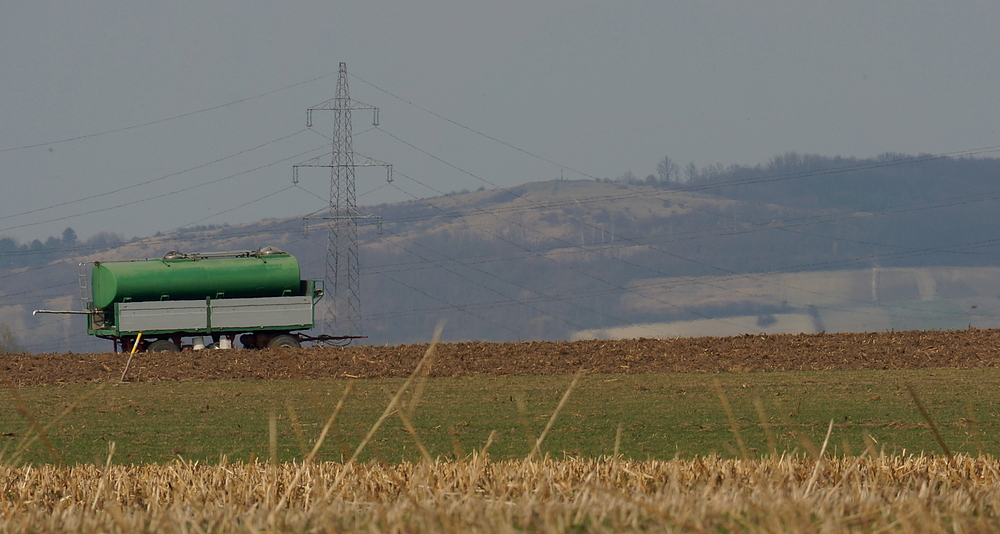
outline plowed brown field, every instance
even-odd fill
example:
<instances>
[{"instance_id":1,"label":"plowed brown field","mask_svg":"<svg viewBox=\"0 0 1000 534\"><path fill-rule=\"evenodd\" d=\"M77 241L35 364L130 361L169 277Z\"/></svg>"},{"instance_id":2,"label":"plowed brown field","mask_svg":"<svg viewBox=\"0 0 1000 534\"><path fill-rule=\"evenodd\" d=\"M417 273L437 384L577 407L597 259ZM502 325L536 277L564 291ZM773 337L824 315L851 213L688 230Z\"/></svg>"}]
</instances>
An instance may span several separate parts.
<instances>
[{"instance_id":1,"label":"plowed brown field","mask_svg":"<svg viewBox=\"0 0 1000 534\"><path fill-rule=\"evenodd\" d=\"M719 338L710 337L692 338L499 343L471 342L438 344L430 376L449 376L559 374L575 372L582 367L590 373L731 372L781 370L864 369L892 369L954 367L964 368L1000 366L1000 330L971 329L956 331L923 331L847 334L754 335ZM177 353L137 354L131 364L126 380L137 381L237 379L241 380L404 377L409 375L429 345L316 347L293 350L211 350ZM119 380L129 355L105 353L63 354L0 354L0 384L18 386Z\"/></svg>"}]
</instances>

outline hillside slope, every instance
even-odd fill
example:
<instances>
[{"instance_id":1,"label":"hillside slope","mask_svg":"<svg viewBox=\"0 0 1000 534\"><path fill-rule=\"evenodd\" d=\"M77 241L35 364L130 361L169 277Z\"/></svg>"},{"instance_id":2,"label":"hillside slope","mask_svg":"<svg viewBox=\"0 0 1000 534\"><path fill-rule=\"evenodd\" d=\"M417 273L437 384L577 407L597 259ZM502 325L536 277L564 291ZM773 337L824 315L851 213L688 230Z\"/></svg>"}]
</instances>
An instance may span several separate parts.
<instances>
[{"instance_id":1,"label":"hillside slope","mask_svg":"<svg viewBox=\"0 0 1000 534\"><path fill-rule=\"evenodd\" d=\"M960 203L932 209L874 212L839 211L828 207L789 207L773 201L732 199L709 191L686 191L636 184L560 180L527 184L507 190L485 190L362 209L382 217L381 234L377 225L362 225L358 234L362 264L362 314L367 343L391 345L427 341L439 321L445 320L445 341L561 340L606 337L714 335L766 332L839 332L1000 326L1000 272L993 265L992 248L961 247L962 237L943 230L919 243L921 228L908 223L917 214L943 227L963 207ZM323 278L327 237L323 227L304 228L302 219L267 219L257 223L198 232L186 231L137 241L121 247L58 261L40 268L13 270L0 274L0 321L11 326L22 346L34 352L108 350L109 343L87 338L81 316L30 316L33 308L80 309L77 263L109 259L159 257L170 250L193 251L245 250L274 245L298 256L305 278ZM975 213L990 227L981 206Z\"/></svg>"}]
</instances>

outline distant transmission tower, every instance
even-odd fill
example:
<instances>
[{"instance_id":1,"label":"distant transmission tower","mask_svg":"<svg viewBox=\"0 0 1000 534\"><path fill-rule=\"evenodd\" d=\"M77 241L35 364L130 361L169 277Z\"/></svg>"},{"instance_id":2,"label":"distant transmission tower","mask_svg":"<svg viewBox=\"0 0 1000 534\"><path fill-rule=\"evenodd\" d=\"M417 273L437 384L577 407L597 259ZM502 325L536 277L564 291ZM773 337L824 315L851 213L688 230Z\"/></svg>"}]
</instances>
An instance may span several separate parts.
<instances>
[{"instance_id":1,"label":"distant transmission tower","mask_svg":"<svg viewBox=\"0 0 1000 534\"><path fill-rule=\"evenodd\" d=\"M388 181L392 182L392 167L388 164L353 152L351 110L373 110L373 125L378 127L378 108L350 99L348 85L346 63L340 61L336 97L307 109L307 127L312 127L312 111L329 110L334 112L334 126L332 140L332 153L293 166L293 183L298 184L298 167L331 167L331 178L328 208L305 217L307 229L309 219L325 220L328 233L325 273L326 289L324 316L321 323L325 334L352 336L361 335L360 266L358 253L357 228L360 221L381 221L377 216L359 214L356 203L355 172L357 167L381 166L386 168Z\"/></svg>"}]
</instances>

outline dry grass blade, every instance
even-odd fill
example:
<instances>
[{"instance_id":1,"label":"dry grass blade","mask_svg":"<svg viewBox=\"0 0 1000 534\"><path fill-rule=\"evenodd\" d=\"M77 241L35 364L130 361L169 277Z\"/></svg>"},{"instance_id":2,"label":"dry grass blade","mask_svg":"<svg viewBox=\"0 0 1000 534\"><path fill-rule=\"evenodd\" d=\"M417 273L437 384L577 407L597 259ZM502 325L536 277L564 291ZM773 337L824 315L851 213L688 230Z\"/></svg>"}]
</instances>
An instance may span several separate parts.
<instances>
[{"instance_id":1,"label":"dry grass blade","mask_svg":"<svg viewBox=\"0 0 1000 534\"><path fill-rule=\"evenodd\" d=\"M617 459L619 457L622 432L622 424L620 421L617 426L614 446L613 453L613 457Z\"/></svg>"},{"instance_id":2,"label":"dry grass blade","mask_svg":"<svg viewBox=\"0 0 1000 534\"><path fill-rule=\"evenodd\" d=\"M270 457L269 462L273 465L277 465L277 417L275 411L271 410L269 414L269 449Z\"/></svg>"},{"instance_id":3,"label":"dry grass blade","mask_svg":"<svg viewBox=\"0 0 1000 534\"><path fill-rule=\"evenodd\" d=\"M85 393L77 398L71 403L57 416L42 427L43 431L47 433L50 428L59 423L75 410L80 404L102 390L107 386L107 382L100 384L92 390ZM42 434L37 433L32 436L26 436L16 448L8 463L14 463ZM6 461L3 455L0 455L0 466ZM17 395L16 390L11 389L13 395Z\"/></svg>"},{"instance_id":4,"label":"dry grass blade","mask_svg":"<svg viewBox=\"0 0 1000 534\"><path fill-rule=\"evenodd\" d=\"M532 430L530 421L527 414L527 409L523 391L517 391L512 394L518 413L519 421L525 433L529 446L533 447L537 439Z\"/></svg>"},{"instance_id":5,"label":"dry grass blade","mask_svg":"<svg viewBox=\"0 0 1000 534\"><path fill-rule=\"evenodd\" d=\"M335 490L339 485L347 471L348 466L352 464L358 457L387 418L396 408L402 395L408 388L415 378L422 370L424 365L433 355L443 329L443 322L439 322L437 326L431 343L424 355L418 363L411 374L392 398L383 413L365 436L353 454L345 464L343 468L328 490L328 494Z\"/></svg>"},{"instance_id":6,"label":"dry grass blade","mask_svg":"<svg viewBox=\"0 0 1000 534\"><path fill-rule=\"evenodd\" d=\"M406 431L410 434L414 441L415 445L418 449L424 462L431 463L432 459L429 453L426 449L415 428L410 420L409 416L406 415L405 410L397 410L396 412L398 416L403 424Z\"/></svg>"},{"instance_id":7,"label":"dry grass blade","mask_svg":"<svg viewBox=\"0 0 1000 534\"><path fill-rule=\"evenodd\" d=\"M304 458L308 453L308 449L304 432L296 410L290 399L286 399L286 406L291 424L300 448L301 453Z\"/></svg>"},{"instance_id":8,"label":"dry grass blade","mask_svg":"<svg viewBox=\"0 0 1000 534\"><path fill-rule=\"evenodd\" d=\"M910 394L919 411L929 426L935 439L941 447L945 454L949 459L952 458L952 453L944 441L935 423L921 401L910 383L906 381L905 386Z\"/></svg>"},{"instance_id":9,"label":"dry grass blade","mask_svg":"<svg viewBox=\"0 0 1000 534\"><path fill-rule=\"evenodd\" d=\"M488 452L489 447L491 446L494 440L497 430L491 430L486 442L481 450L479 454L481 458L485 458Z\"/></svg>"},{"instance_id":10,"label":"dry grass blade","mask_svg":"<svg viewBox=\"0 0 1000 534\"><path fill-rule=\"evenodd\" d=\"M832 432L834 422L831 418L824 441L819 453L813 472L805 490L806 494L811 492L818 476L823 462L823 458Z\"/></svg>"},{"instance_id":11,"label":"dry grass blade","mask_svg":"<svg viewBox=\"0 0 1000 534\"><path fill-rule=\"evenodd\" d=\"M24 403L17 389L10 389L17 409L26 419L36 434L42 441L46 448L57 464L62 464L61 458L49 439L44 428L39 423L33 414Z\"/></svg>"},{"instance_id":12,"label":"dry grass blade","mask_svg":"<svg viewBox=\"0 0 1000 534\"><path fill-rule=\"evenodd\" d=\"M535 442L532 450L529 455L529 459L537 457L540 453L540 447L548 433L553 425L555 420L567 401L570 395L579 381L585 369L581 367L574 377L571 383L563 395L555 410L550 417L542 433Z\"/></svg>"},{"instance_id":13,"label":"dry grass blade","mask_svg":"<svg viewBox=\"0 0 1000 534\"><path fill-rule=\"evenodd\" d=\"M772 428L772 426L768 420L763 404L760 398L754 398L754 405L761 423L761 426L764 430L770 456L773 458L777 456L777 448Z\"/></svg>"},{"instance_id":14,"label":"dry grass blade","mask_svg":"<svg viewBox=\"0 0 1000 534\"><path fill-rule=\"evenodd\" d=\"M334 409L334 410L329 419L331 422L336 420L336 419L342 411L346 400L349 395L353 389L354 385L353 381L347 383L347 385L344 390ZM317 446L314 450L318 450Z\"/></svg>"},{"instance_id":15,"label":"dry grass blade","mask_svg":"<svg viewBox=\"0 0 1000 534\"><path fill-rule=\"evenodd\" d=\"M116 446L113 441L109 443L109 450L105 466L97 490L94 494L93 502L91 504L91 510L96 509L97 503L99 499L103 494L108 483L108 479L111 472L111 464Z\"/></svg>"},{"instance_id":16,"label":"dry grass blade","mask_svg":"<svg viewBox=\"0 0 1000 534\"><path fill-rule=\"evenodd\" d=\"M286 491L277 505L271 511L268 516L268 524L273 526L275 518L275 514L283 508L287 502L292 492L296 489L298 482L322 445L334 421L339 414L343 404L344 400L351 389L351 384L349 384L338 404L334 412L326 422L313 448L303 461L300 467L297 471L293 479L287 486Z\"/></svg>"},{"instance_id":17,"label":"dry grass blade","mask_svg":"<svg viewBox=\"0 0 1000 534\"><path fill-rule=\"evenodd\" d=\"M713 384L724 410L729 420L730 425L739 449L741 457L744 461L748 459L748 455L736 420L720 382L717 378L713 378Z\"/></svg>"},{"instance_id":18,"label":"dry grass blade","mask_svg":"<svg viewBox=\"0 0 1000 534\"><path fill-rule=\"evenodd\" d=\"M357 459L357 458L367 445L388 416L395 410L403 394L408 388L416 376L418 376L427 360L431 358L434 352L442 330L442 325L439 324L436 331L432 342L412 373L391 399L383 413L369 431L352 456L348 461L350 463Z\"/></svg>"},{"instance_id":19,"label":"dry grass blade","mask_svg":"<svg viewBox=\"0 0 1000 534\"><path fill-rule=\"evenodd\" d=\"M426 355L426 360L420 370L419 375L419 379L416 384L414 391L409 400L407 408L407 418L412 420L415 413L416 408L419 403L426 386L435 355L435 351L428 351ZM438 338L440 329L435 333L435 340ZM443 327L440 324L438 328Z\"/></svg>"},{"instance_id":20,"label":"dry grass blade","mask_svg":"<svg viewBox=\"0 0 1000 534\"><path fill-rule=\"evenodd\" d=\"M791 414L786 415L782 414L782 417L784 428L787 428L789 433L800 443L804 451L806 452L815 459L819 460L819 448L802 432L797 429L797 425L790 419L795 415Z\"/></svg>"},{"instance_id":21,"label":"dry grass blade","mask_svg":"<svg viewBox=\"0 0 1000 534\"><path fill-rule=\"evenodd\" d=\"M457 430L454 425L448 425L448 432L453 451L454 459L459 462L464 461L464 455L459 438Z\"/></svg>"},{"instance_id":22,"label":"dry grass blade","mask_svg":"<svg viewBox=\"0 0 1000 534\"><path fill-rule=\"evenodd\" d=\"M980 430L978 421L972 404L970 400L966 398L966 407L968 418L967 417L977 448L978 455L982 455L984 450L984 445L982 439L982 434Z\"/></svg>"},{"instance_id":23,"label":"dry grass blade","mask_svg":"<svg viewBox=\"0 0 1000 534\"><path fill-rule=\"evenodd\" d=\"M493 441L497 430L492 430L489 435L481 451L472 453L472 461L468 464L461 462L456 462L456 465L468 465L472 469L467 488L467 498L471 498L475 493L477 489L480 476L482 472L483 465L487 463L489 459L487 452Z\"/></svg>"}]
</instances>

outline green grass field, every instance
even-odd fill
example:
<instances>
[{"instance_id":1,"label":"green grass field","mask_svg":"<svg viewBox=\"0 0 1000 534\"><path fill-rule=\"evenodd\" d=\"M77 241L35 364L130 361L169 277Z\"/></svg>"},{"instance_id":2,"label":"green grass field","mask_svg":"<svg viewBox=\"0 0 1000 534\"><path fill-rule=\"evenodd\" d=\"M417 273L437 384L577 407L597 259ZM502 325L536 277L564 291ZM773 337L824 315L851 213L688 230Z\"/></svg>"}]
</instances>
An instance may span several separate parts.
<instances>
[{"instance_id":1,"label":"green grass field","mask_svg":"<svg viewBox=\"0 0 1000 534\"><path fill-rule=\"evenodd\" d=\"M731 421L735 423L748 458L757 458L772 453L807 453L820 447L832 419L834 424L827 451L832 454L858 454L866 450L898 454L942 453L942 448L906 386L910 384L951 452L1000 454L1000 369L939 369L912 371L844 371L699 374L585 375L576 385L541 446L542 454L592 457L613 454L616 446L625 458L658 459L714 454L735 458L743 454ZM0 390L0 463L105 463L110 442L116 442L115 463L128 464L163 462L178 458L215 463L225 454L230 460L268 459L274 451L279 462L303 458L313 446L327 417L343 396L343 408L318 453L318 459L338 461L351 456L404 380L255 381L127 383L80 386L52 386ZM495 430L489 453L495 459L527 456L574 378L570 376L523 376L515 377L435 378L415 381L403 396L401 412L411 420L415 433L407 430L398 412L388 417L359 458L389 462L421 459L417 439L432 457L453 458L482 448ZM715 385L716 379L732 414L731 420ZM276 448L271 446L271 420L275 423ZM36 429L43 429L46 439L38 439Z\"/></svg>"}]
</instances>

